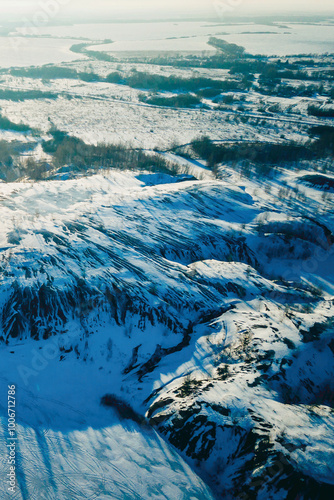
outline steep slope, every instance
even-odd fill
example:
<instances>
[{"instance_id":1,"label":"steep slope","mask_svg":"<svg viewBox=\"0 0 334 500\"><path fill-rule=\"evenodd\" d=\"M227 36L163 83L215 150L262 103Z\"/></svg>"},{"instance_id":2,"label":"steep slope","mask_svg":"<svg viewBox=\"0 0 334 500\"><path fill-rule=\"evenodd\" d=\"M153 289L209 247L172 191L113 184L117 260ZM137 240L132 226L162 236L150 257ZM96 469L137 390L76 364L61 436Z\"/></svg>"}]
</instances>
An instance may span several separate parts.
<instances>
[{"instance_id":1,"label":"steep slope","mask_svg":"<svg viewBox=\"0 0 334 500\"><path fill-rule=\"evenodd\" d=\"M270 192L263 190L260 180L246 180L225 169L225 180L188 181L154 185L157 179L116 172L68 181L54 181L31 184L0 184L1 224L0 296L2 377L38 398L47 415L55 411L48 399L65 402L85 415L85 424L63 412L43 426L50 431L49 451L54 449L54 434L61 433L59 446L66 448L68 432L81 432L84 441L91 426L95 433L87 450L95 457L95 444L110 437L107 411L116 429L126 412L138 434L152 433L151 425L172 444L213 489L218 498L322 498L333 495L334 459L330 444L333 437L333 331L334 301L332 200L325 199L313 187L282 197L282 190L299 186L298 176L285 172L270 182ZM32 435L39 422L27 412L28 403L21 406L20 439L43 455L46 445L40 446ZM186 472L181 489L164 492L166 498L182 498L190 480L196 490L183 498L211 498L200 481ZM118 417L100 406L101 401L117 401L116 397L127 402ZM110 480L114 473L107 464L102 474ZM160 442L156 436L147 444L157 450ZM147 489L138 494L147 499L153 492ZM44 456L45 474L52 472ZM179 481L175 475L171 479L175 489ZM108 482L106 496L113 496ZM144 470L154 466L144 461ZM69 418L70 430L63 425ZM125 434L121 446L127 446ZM52 455L52 463L61 460ZM167 460L161 467L171 467Z\"/></svg>"}]
</instances>

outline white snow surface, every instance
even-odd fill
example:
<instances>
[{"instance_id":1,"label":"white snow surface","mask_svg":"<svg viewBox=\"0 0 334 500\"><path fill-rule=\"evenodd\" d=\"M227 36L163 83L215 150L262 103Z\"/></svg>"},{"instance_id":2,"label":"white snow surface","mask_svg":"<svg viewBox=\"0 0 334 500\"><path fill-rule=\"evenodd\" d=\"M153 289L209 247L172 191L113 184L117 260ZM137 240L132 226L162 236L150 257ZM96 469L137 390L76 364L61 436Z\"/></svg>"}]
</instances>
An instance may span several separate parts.
<instances>
[{"instance_id":1,"label":"white snow surface","mask_svg":"<svg viewBox=\"0 0 334 500\"><path fill-rule=\"evenodd\" d=\"M121 418L114 410L100 406L102 396L115 393L142 415L146 414L163 438L176 445L190 465L221 494L229 495L241 469L257 478L258 469L249 470L244 455L233 461L243 435L269 436L275 451L289 458L300 475L332 484L334 461L331 447L334 419L326 398L318 405L316 395L332 388L334 369L330 338L333 304L334 271L332 245L324 228L333 232L332 198L324 202L320 191L305 187L303 200L290 201L279 194L283 185L297 186L303 173L283 172L271 184L270 194L263 189L260 179L249 180L223 166L224 181L208 177L180 182L156 174L114 171L74 180L0 184L1 229L0 234L2 335L0 377L2 385L17 384L18 499L50 498L59 500L71 498L131 498L183 499L212 498L211 492L170 446L147 424ZM185 447L178 440L176 419L188 418L188 410L193 418L203 418L201 428L195 426ZM316 322L330 325L321 339L305 342L308 332ZM6 405L1 402L1 447L5 458ZM187 377L200 385L180 398ZM266 493L264 488L258 498L278 498L282 490ZM3 478L7 466L2 459L0 473ZM214 438L203 433L215 427ZM309 258L300 261L301 253L309 252ZM200 463L194 457L204 452ZM321 284L321 295L313 290ZM8 498L2 481L3 498ZM314 385L307 390L309 378Z\"/></svg>"},{"instance_id":2,"label":"white snow surface","mask_svg":"<svg viewBox=\"0 0 334 500\"><path fill-rule=\"evenodd\" d=\"M17 440L16 444L17 462L16 469L17 487L16 494L9 492L6 475L8 471L6 446L8 439L6 408L2 404L0 410L0 448L1 452L0 471L0 495L3 500L16 499L52 499L56 500L89 499L156 499L162 500L177 499L192 500L200 498L210 500L212 496L209 490L171 446L162 440L154 430L129 421L121 421L113 410L101 408L98 397L104 392L112 390L116 380L110 375L102 374L91 366L72 361L64 364L59 372L59 360L54 360L45 368L28 388L24 387L15 367L30 364L38 346L34 342L18 348L14 356L1 351L1 384L4 388L13 383L18 383L17 404Z\"/></svg>"}]
</instances>

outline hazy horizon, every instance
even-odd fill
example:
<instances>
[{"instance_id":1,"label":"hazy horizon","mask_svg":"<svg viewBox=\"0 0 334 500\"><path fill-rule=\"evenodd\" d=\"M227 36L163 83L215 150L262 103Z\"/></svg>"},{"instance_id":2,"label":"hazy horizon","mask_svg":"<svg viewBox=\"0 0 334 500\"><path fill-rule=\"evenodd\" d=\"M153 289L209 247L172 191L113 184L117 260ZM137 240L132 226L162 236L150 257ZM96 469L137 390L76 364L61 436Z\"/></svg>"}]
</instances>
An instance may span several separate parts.
<instances>
[{"instance_id":1,"label":"hazy horizon","mask_svg":"<svg viewBox=\"0 0 334 500\"><path fill-rule=\"evenodd\" d=\"M19 22L24 18L32 19L37 16L43 23L43 14L48 16L48 21L67 18L80 21L95 19L103 17L109 21L113 19L117 20L170 19L175 18L190 19L199 18L226 19L236 17L252 17L281 15L305 18L305 15L317 15L334 14L334 8L332 0L321 0L317 2L310 0L295 0L292 4L289 0L274 1L269 4L263 0L185 0L181 3L177 0L164 1L159 3L151 0L144 0L140 2L140 8L135 0L123 0L122 4L114 0L97 0L83 4L78 0L0 0L2 20L7 21Z\"/></svg>"}]
</instances>

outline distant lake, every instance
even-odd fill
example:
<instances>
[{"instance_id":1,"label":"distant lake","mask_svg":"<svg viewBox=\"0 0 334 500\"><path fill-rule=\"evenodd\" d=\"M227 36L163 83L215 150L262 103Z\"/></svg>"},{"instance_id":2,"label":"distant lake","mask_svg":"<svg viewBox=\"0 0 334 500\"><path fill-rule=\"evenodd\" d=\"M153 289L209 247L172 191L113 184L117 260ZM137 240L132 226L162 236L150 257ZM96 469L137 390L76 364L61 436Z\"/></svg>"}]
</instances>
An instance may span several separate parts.
<instances>
[{"instance_id":1,"label":"distant lake","mask_svg":"<svg viewBox=\"0 0 334 500\"><path fill-rule=\"evenodd\" d=\"M70 61L81 58L81 55L70 52L70 48L73 44L73 41L61 39L25 38L20 37L0 37L0 67L4 68L16 66L20 67L36 65L41 65L49 63L57 63Z\"/></svg>"},{"instance_id":2,"label":"distant lake","mask_svg":"<svg viewBox=\"0 0 334 500\"><path fill-rule=\"evenodd\" d=\"M94 40L110 39L116 42L114 48L109 50L122 51L137 50L160 51L166 50L189 51L208 50L207 42L210 36L215 36L243 46L252 54L279 55L285 55L302 53L317 53L334 52L334 23L313 24L279 23L268 25L249 23L231 24L200 22L159 22L155 23L131 23L99 24L50 27L42 29L41 33L56 36L86 37Z\"/></svg>"},{"instance_id":3,"label":"distant lake","mask_svg":"<svg viewBox=\"0 0 334 500\"><path fill-rule=\"evenodd\" d=\"M272 33L268 34L251 34L243 32L238 34L234 33L220 38L224 38L228 42L236 43L245 47L248 52L252 54L275 55L283 56L303 53L308 54L334 53L334 25L315 25L293 24L289 24L284 26L277 34ZM259 32L262 27L258 26ZM271 31L269 26L267 31Z\"/></svg>"},{"instance_id":4,"label":"distant lake","mask_svg":"<svg viewBox=\"0 0 334 500\"><path fill-rule=\"evenodd\" d=\"M120 53L146 51L153 52L191 52L214 51L207 43L211 35L245 47L247 51L253 54L276 55L280 56L303 53L310 53L319 54L329 52L334 53L334 24L304 24L292 23L281 25L277 23L272 25L240 24L231 25L220 23L196 22L155 22L149 23L80 24L71 26L53 26L39 29L40 38L0 37L0 67L40 65L48 63L68 62L80 58L80 55L72 53L70 49L71 45L79 42L81 38L87 41L110 39L115 43L93 48L93 50L101 50Z\"/></svg>"}]
</instances>

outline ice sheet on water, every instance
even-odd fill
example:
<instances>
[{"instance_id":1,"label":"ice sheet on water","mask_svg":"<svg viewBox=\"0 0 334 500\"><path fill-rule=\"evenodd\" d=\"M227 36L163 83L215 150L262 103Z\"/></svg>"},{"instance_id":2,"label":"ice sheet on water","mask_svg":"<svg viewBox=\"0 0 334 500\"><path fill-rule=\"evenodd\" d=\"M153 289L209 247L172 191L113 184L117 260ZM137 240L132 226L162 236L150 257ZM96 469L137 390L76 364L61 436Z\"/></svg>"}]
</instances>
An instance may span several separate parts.
<instances>
[{"instance_id":1,"label":"ice sheet on water","mask_svg":"<svg viewBox=\"0 0 334 500\"><path fill-rule=\"evenodd\" d=\"M6 68L11 67L22 67L35 65L39 65L72 61L84 57L79 54L75 54L69 50L72 44L70 40L61 40L38 38L0 37L0 67Z\"/></svg>"}]
</instances>

